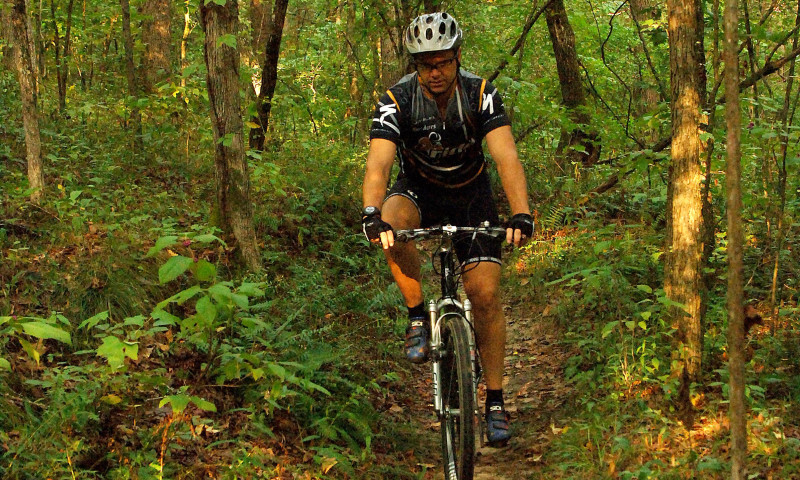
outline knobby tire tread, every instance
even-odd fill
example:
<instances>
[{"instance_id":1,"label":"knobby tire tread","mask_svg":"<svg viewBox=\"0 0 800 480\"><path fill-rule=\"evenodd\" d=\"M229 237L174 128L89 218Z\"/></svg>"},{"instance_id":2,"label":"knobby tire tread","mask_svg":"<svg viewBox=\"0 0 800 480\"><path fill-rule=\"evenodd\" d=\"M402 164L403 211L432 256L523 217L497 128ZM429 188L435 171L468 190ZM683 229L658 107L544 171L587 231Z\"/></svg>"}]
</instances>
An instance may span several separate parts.
<instances>
[{"instance_id":1,"label":"knobby tire tread","mask_svg":"<svg viewBox=\"0 0 800 480\"><path fill-rule=\"evenodd\" d=\"M445 408L458 401L458 404L452 406L459 408L461 413L458 418L442 418L442 446L445 480L451 480L449 471L451 463L456 464L457 480L473 480L475 452L475 421L474 417L475 405L474 385L469 342L469 328L465 319L454 315L445 322L448 355L443 363L443 399ZM449 458L448 439L452 435L460 448L454 453L457 458ZM453 388L457 389L456 395L451 395Z\"/></svg>"}]
</instances>

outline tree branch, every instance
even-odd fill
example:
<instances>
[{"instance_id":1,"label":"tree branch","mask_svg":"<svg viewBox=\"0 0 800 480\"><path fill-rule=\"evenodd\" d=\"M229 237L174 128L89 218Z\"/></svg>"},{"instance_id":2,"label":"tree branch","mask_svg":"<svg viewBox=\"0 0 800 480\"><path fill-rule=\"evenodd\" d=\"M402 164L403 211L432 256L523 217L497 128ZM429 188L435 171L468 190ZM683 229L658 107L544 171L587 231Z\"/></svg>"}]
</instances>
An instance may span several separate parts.
<instances>
[{"instance_id":1,"label":"tree branch","mask_svg":"<svg viewBox=\"0 0 800 480\"><path fill-rule=\"evenodd\" d=\"M542 13L544 13L554 0L548 0L546 4L544 5L530 17L528 21L523 28L522 33L511 51L509 56L514 56L521 48L530 30ZM491 83L498 77L500 73L508 64L508 60L504 59L494 72L494 73L487 78Z\"/></svg>"}]
</instances>

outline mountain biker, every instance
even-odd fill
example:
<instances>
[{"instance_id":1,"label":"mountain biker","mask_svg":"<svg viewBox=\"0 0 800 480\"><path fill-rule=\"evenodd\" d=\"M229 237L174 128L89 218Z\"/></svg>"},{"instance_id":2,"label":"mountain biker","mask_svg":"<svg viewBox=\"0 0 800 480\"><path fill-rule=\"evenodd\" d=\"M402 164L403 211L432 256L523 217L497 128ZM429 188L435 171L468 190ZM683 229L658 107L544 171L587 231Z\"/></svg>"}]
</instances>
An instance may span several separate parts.
<instances>
[{"instance_id":1,"label":"mountain biker","mask_svg":"<svg viewBox=\"0 0 800 480\"><path fill-rule=\"evenodd\" d=\"M495 164L512 213L506 240L518 247L532 236L534 227L528 203L526 180L500 95L490 82L461 69L462 32L452 15L441 12L418 16L405 31L404 41L416 71L405 76L382 96L374 112L363 189L362 230L370 241L381 244L391 271L408 307L409 323L406 333L405 352L410 362L421 363L427 359L430 335L420 282L420 259L413 242L395 244L393 229L419 228L446 222L458 226L478 226L487 220L494 225L500 223L481 144L484 139ZM468 265L462 276L465 291L473 306L476 335L487 385L486 417L489 445L504 446L510 437L508 416L504 407L502 387L506 334L506 325L498 292L501 269L501 240L479 235L475 238L456 238L454 249L460 261ZM400 170L393 186L386 191L395 155L399 157Z\"/></svg>"}]
</instances>

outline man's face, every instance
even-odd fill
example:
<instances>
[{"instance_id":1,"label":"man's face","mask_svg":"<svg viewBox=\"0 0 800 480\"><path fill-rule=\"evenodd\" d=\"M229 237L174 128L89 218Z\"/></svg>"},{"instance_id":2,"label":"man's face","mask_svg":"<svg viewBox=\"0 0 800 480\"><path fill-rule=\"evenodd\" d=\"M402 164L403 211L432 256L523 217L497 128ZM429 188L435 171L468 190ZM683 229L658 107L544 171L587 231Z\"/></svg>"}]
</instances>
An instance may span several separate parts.
<instances>
[{"instance_id":1,"label":"man's face","mask_svg":"<svg viewBox=\"0 0 800 480\"><path fill-rule=\"evenodd\" d=\"M416 67L421 81L433 95L439 95L448 92L453 85L457 74L458 64L460 57L460 48L457 53L451 50L436 52L430 52L419 54L415 59Z\"/></svg>"}]
</instances>

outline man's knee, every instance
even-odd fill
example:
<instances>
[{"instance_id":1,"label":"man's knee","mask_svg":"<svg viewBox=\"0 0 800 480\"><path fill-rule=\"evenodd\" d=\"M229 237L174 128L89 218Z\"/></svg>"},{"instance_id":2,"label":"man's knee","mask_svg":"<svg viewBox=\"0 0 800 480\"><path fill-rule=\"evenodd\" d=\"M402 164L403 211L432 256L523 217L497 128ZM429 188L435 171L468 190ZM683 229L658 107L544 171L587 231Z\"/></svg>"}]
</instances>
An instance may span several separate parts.
<instances>
[{"instance_id":1,"label":"man's knee","mask_svg":"<svg viewBox=\"0 0 800 480\"><path fill-rule=\"evenodd\" d=\"M483 280L485 281L475 281L465 285L465 291L470 301L476 309L485 310L495 308L499 303L498 290L498 286L496 282Z\"/></svg>"},{"instance_id":2,"label":"man's knee","mask_svg":"<svg viewBox=\"0 0 800 480\"><path fill-rule=\"evenodd\" d=\"M411 200L400 195L396 195L387 199L384 204L382 210L382 216L383 220L390 224L394 229L415 228L419 227L420 222L420 215L418 209Z\"/></svg>"}]
</instances>

